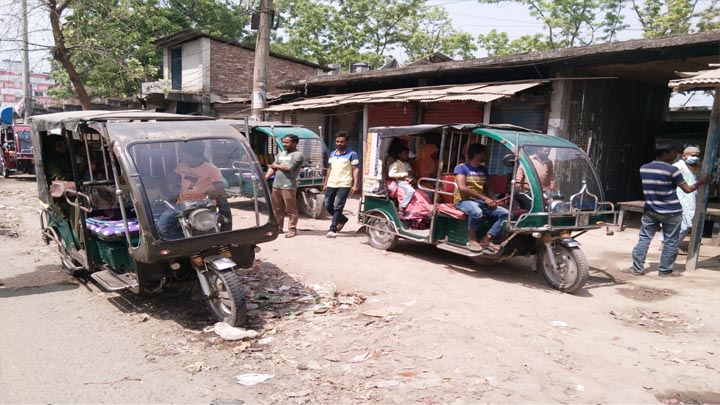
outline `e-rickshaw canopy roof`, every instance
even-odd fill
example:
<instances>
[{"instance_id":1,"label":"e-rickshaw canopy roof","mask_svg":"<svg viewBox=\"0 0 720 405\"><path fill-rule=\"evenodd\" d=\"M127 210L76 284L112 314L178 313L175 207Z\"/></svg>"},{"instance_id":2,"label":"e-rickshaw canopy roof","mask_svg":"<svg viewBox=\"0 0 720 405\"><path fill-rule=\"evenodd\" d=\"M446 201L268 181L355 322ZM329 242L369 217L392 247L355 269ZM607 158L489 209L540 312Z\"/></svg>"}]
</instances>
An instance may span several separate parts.
<instances>
[{"instance_id":1,"label":"e-rickshaw canopy roof","mask_svg":"<svg viewBox=\"0 0 720 405\"><path fill-rule=\"evenodd\" d=\"M58 129L63 127L72 131L77 130L77 126L82 122L135 121L190 121L215 120L211 117L183 115L175 114L151 112L140 110L110 111L98 110L84 110L82 111L74 111L32 116L29 120L37 131L48 131L54 129Z\"/></svg>"},{"instance_id":2,"label":"e-rickshaw canopy roof","mask_svg":"<svg viewBox=\"0 0 720 405\"><path fill-rule=\"evenodd\" d=\"M367 132L379 133L383 138L390 137L415 136L441 131L444 129L460 131L466 131L490 137L504 144L508 147L514 147L517 139L518 146L531 145L539 145L551 147L565 147L578 148L575 144L565 139L551 135L537 133L521 127L503 124L496 125L474 124L447 124L443 125L421 124L422 125L389 127L378 127L370 128Z\"/></svg>"},{"instance_id":3,"label":"e-rickshaw canopy roof","mask_svg":"<svg viewBox=\"0 0 720 405\"><path fill-rule=\"evenodd\" d=\"M274 136L276 138L282 138L288 135L293 134L297 136L301 139L317 139L318 135L314 132L306 128L302 127L289 127L285 126L281 127L259 126L256 129L270 136Z\"/></svg>"}]
</instances>

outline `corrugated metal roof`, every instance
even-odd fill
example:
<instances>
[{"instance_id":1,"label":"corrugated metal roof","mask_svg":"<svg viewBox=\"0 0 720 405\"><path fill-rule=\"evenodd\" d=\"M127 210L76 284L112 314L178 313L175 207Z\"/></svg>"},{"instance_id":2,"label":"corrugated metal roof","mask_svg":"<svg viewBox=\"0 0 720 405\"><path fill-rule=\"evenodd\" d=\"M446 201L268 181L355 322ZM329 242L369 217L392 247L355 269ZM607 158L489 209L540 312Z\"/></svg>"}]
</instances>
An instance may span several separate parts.
<instances>
[{"instance_id":1,"label":"corrugated metal roof","mask_svg":"<svg viewBox=\"0 0 720 405\"><path fill-rule=\"evenodd\" d=\"M720 87L720 68L716 69L698 72L692 77L680 79L672 80L669 82L668 86L672 88L676 91L681 91L696 88L707 88Z\"/></svg>"},{"instance_id":2,"label":"corrugated metal roof","mask_svg":"<svg viewBox=\"0 0 720 405\"><path fill-rule=\"evenodd\" d=\"M497 84L477 83L465 85L455 85L399 89L371 92L352 93L339 95L323 96L275 106L264 109L268 112L278 112L295 110L329 108L349 104L362 104L385 103L417 101L421 102L464 101L489 102L504 97L510 96L519 92L539 85L545 82L540 80L530 82L503 84Z\"/></svg>"}]
</instances>

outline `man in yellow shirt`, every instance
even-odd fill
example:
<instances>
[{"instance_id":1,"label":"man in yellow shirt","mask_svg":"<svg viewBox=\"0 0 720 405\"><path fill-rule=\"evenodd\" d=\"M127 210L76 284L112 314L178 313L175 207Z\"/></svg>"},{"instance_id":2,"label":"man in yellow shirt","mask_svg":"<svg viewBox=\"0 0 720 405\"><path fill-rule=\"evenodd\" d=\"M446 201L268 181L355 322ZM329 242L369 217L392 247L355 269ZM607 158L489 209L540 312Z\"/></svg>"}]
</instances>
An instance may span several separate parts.
<instances>
[{"instance_id":1,"label":"man in yellow shirt","mask_svg":"<svg viewBox=\"0 0 720 405\"><path fill-rule=\"evenodd\" d=\"M331 225L326 237L331 238L335 238L337 234L344 226L349 219L342 213L348 196L353 194L357 191L359 170L359 158L356 152L348 149L348 135L344 132L339 132L336 136L335 141L337 149L332 152L329 157L329 165L323 187L325 194L324 204L328 212L332 217Z\"/></svg>"}]
</instances>

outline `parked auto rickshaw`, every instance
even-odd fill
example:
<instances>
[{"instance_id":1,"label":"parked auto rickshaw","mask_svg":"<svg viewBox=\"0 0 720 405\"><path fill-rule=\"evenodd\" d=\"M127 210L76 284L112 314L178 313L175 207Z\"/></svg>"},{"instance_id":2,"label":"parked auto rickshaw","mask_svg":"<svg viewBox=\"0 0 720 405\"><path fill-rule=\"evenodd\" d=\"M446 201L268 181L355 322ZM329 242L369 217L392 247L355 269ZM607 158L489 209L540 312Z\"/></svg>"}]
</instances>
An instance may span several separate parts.
<instances>
[{"instance_id":1,"label":"parked auto rickshaw","mask_svg":"<svg viewBox=\"0 0 720 405\"><path fill-rule=\"evenodd\" d=\"M246 318L244 291L236 271L252 266L257 245L277 238L277 224L271 208L268 189L256 157L245 139L230 125L209 118L137 111L80 111L31 117L32 140L36 153L38 191L42 206L41 217L42 234L46 243L55 245L64 268L72 275L88 275L108 291L128 290L140 294L160 293L169 285L186 283L201 292L215 318L233 325L242 325ZM228 170L252 183L252 193L242 196L230 196L225 193L221 174Z\"/></svg>"},{"instance_id":2,"label":"parked auto rickshaw","mask_svg":"<svg viewBox=\"0 0 720 405\"><path fill-rule=\"evenodd\" d=\"M613 204L603 201L603 192L595 172L586 154L574 144L564 139L511 126L457 125L421 125L402 127L379 127L369 129L366 140L362 198L359 219L365 228L371 247L387 250L392 249L400 239L430 244L442 249L472 258L481 263L496 262L516 256L535 256L534 267L541 270L547 282L554 288L564 292L572 292L582 287L588 279L588 263L575 238L590 230L615 223L616 215ZM486 146L488 158L485 164L490 175L486 183L499 205L509 209L508 217L504 219L502 236L493 241L501 247L495 253L479 252L468 247L469 235L467 215L455 207L452 198L458 188L453 171L456 165L464 162L468 144L480 143ZM392 158L391 151L400 145L411 150L421 150L425 144L434 144L438 151L436 174L432 177L419 178L410 208L402 218L398 213L398 188L386 173ZM545 148L553 167L554 185L543 187L530 156L541 148ZM488 231L493 221L483 219L483 224L478 232L478 239ZM517 184L515 180L518 169L525 172L523 184Z\"/></svg>"},{"instance_id":3,"label":"parked auto rickshaw","mask_svg":"<svg viewBox=\"0 0 720 405\"><path fill-rule=\"evenodd\" d=\"M6 178L12 174L17 172L32 173L34 172L32 144L30 140L30 127L27 125L13 123L13 107L5 107L0 112L0 175Z\"/></svg>"},{"instance_id":4,"label":"parked auto rickshaw","mask_svg":"<svg viewBox=\"0 0 720 405\"><path fill-rule=\"evenodd\" d=\"M299 210L309 217L316 219L321 217L324 213L322 188L328 164L328 149L321 137L314 132L301 126L296 126L279 122L258 122L239 120L226 120L247 137L265 172L269 164L273 163L276 154L284 150L281 140L287 135L293 134L299 137L297 150L302 153L305 159L298 176L298 196Z\"/></svg>"}]
</instances>

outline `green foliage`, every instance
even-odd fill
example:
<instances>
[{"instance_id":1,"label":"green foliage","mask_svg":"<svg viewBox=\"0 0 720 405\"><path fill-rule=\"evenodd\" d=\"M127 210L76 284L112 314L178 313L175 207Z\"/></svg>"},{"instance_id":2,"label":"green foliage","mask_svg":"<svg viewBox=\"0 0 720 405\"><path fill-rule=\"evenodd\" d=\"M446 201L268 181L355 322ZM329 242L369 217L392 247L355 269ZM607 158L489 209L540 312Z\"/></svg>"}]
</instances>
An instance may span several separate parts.
<instances>
[{"instance_id":1,"label":"green foliage","mask_svg":"<svg viewBox=\"0 0 720 405\"><path fill-rule=\"evenodd\" d=\"M644 0L641 2L637 0L633 0L632 3L634 10L643 27L644 37L655 37L678 34L684 34L690 32L691 26L691 19L698 0Z\"/></svg>"},{"instance_id":2,"label":"green foliage","mask_svg":"<svg viewBox=\"0 0 720 405\"><path fill-rule=\"evenodd\" d=\"M403 50L411 60L439 50L451 56L472 57L472 51L476 49L471 36L452 28L447 14L442 8L426 6L425 0L327 0L321 1L299 0L277 0L275 6L280 15L282 32L274 36L273 51L314 61L321 64L340 63L346 70L351 62L364 61L376 67L383 64L386 55L395 50Z\"/></svg>"},{"instance_id":3,"label":"green foliage","mask_svg":"<svg viewBox=\"0 0 720 405\"><path fill-rule=\"evenodd\" d=\"M517 39L510 40L508 34L504 32L498 32L494 29L485 35L481 34L478 37L478 44L487 51L488 55L506 55L546 50L552 48L543 34L528 35L524 35Z\"/></svg>"},{"instance_id":4,"label":"green foliage","mask_svg":"<svg viewBox=\"0 0 720 405\"><path fill-rule=\"evenodd\" d=\"M70 52L70 58L91 97L125 97L136 93L143 81L150 81L158 78L162 64L162 56L153 41L183 28L194 28L203 32L233 39L244 39L247 16L239 9L234 9L225 3L209 0L72 0L63 25L65 43ZM76 96L66 71L55 61L53 65L53 76L59 85L50 92L54 97L71 98Z\"/></svg>"}]
</instances>

